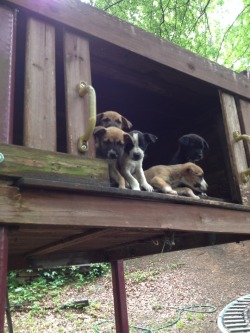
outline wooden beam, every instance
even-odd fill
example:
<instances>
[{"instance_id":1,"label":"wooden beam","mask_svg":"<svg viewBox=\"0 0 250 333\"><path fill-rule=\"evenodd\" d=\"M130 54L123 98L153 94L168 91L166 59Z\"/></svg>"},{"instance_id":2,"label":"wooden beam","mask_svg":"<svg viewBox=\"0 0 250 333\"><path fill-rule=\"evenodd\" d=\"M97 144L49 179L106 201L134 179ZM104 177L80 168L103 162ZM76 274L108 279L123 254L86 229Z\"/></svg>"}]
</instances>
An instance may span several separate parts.
<instances>
[{"instance_id":1,"label":"wooden beam","mask_svg":"<svg viewBox=\"0 0 250 333\"><path fill-rule=\"evenodd\" d=\"M105 229L103 230L90 230L81 234L79 234L62 239L61 240L37 249L31 252L26 254L26 256L31 256L44 255L62 250L63 250L68 247L77 245L85 242L92 241L93 241L100 237L104 237L109 234L113 231L109 229Z\"/></svg>"},{"instance_id":2,"label":"wooden beam","mask_svg":"<svg viewBox=\"0 0 250 333\"><path fill-rule=\"evenodd\" d=\"M114 227L139 228L146 229L177 230L207 232L222 232L241 234L250 234L250 207L245 207L241 205L235 205L223 203L210 203L205 200L195 200L187 198L174 198L169 195L154 193L147 193L128 190L123 190L113 189L109 194L107 188L96 187L94 192L91 192L90 188L83 193L70 193L70 201L68 193L56 191L40 191L28 189L16 189L0 188L0 208L1 212L0 223L9 224L45 225L95 227L93 228Z\"/></svg>"},{"instance_id":3,"label":"wooden beam","mask_svg":"<svg viewBox=\"0 0 250 333\"><path fill-rule=\"evenodd\" d=\"M234 138L234 132L239 131L241 134L241 129L236 102L234 96L220 90L220 98L222 107L222 111L224 122L227 144L230 163L230 169L232 173L231 182L231 186L236 190L232 192L234 197L234 198L246 205L250 205L250 182L244 183L242 180L240 173L248 169L248 164L243 142L242 141L236 142Z\"/></svg>"},{"instance_id":4,"label":"wooden beam","mask_svg":"<svg viewBox=\"0 0 250 333\"><path fill-rule=\"evenodd\" d=\"M165 40L159 38L150 33L136 27L91 6L80 2L73 2L70 0L60 1L62 0L54 0L52 4L50 0L38 1L35 5L33 0L9 0L8 2L23 8L66 25L77 30L101 39L125 49L162 64L194 77L235 93L249 98L250 84L248 79L242 74L238 74L215 63L182 48Z\"/></svg>"},{"instance_id":5,"label":"wooden beam","mask_svg":"<svg viewBox=\"0 0 250 333\"><path fill-rule=\"evenodd\" d=\"M108 185L109 183L108 165L106 161L100 159L82 158L80 157L62 153L56 153L38 149L34 149L20 146L0 144L0 152L4 155L5 159L0 165L0 176L16 177L18 178L28 174L30 177L44 179L60 179L69 180L70 178L77 183L91 182L103 185Z\"/></svg>"}]
</instances>

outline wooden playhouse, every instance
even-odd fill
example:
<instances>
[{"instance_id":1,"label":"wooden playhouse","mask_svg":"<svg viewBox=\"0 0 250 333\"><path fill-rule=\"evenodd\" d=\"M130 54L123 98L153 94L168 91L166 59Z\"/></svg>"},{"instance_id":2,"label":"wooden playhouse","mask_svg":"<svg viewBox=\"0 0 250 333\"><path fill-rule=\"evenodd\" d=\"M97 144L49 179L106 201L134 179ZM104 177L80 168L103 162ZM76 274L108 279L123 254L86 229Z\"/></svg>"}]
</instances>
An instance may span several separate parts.
<instances>
[{"instance_id":1,"label":"wooden playhouse","mask_svg":"<svg viewBox=\"0 0 250 333\"><path fill-rule=\"evenodd\" d=\"M128 325L122 260L145 255L195 247L249 239L250 225L249 137L250 133L250 82L248 76L231 71L76 0L45 0L35 2L31 0L10 0L1 2L0 15L0 230L0 333L3 329L7 270L32 267L44 267L81 264L95 262L112 262L112 268L117 332L122 333L128 332ZM96 95L97 113L111 109L120 112L134 124L133 128L152 133L158 136L158 142L149 147L145 167L157 164L166 164L177 148L177 140L181 135L193 132L202 136L209 142L210 148L201 164L209 187L207 199L196 200L157 193L150 193L112 188L109 183L108 167L106 161L95 158L95 151L89 123L94 88ZM82 80L87 92L81 97L77 88ZM86 149L79 146L79 137Z\"/></svg>"}]
</instances>

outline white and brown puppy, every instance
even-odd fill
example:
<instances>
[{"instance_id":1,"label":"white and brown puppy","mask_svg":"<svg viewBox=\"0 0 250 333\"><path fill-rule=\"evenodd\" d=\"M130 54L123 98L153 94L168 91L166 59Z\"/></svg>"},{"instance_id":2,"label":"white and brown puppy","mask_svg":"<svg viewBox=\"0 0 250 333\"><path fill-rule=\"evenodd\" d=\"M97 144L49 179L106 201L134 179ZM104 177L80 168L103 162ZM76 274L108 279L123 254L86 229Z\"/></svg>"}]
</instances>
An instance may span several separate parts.
<instances>
[{"instance_id":1,"label":"white and brown puppy","mask_svg":"<svg viewBox=\"0 0 250 333\"><path fill-rule=\"evenodd\" d=\"M188 196L196 199L200 199L199 196L195 195L193 191L204 192L206 191L208 186L204 178L204 174L202 169L198 166L191 162L181 164L168 166L162 165L153 166L144 172L148 182L154 189L159 190L164 193L176 195L178 194Z\"/></svg>"},{"instance_id":2,"label":"white and brown puppy","mask_svg":"<svg viewBox=\"0 0 250 333\"><path fill-rule=\"evenodd\" d=\"M98 114L97 115L96 125L98 126L102 126L106 128L111 127L116 127L121 129L126 130L130 129L132 127L132 123L127 119L123 116L117 112L113 111L105 111L105 112Z\"/></svg>"},{"instance_id":3,"label":"white and brown puppy","mask_svg":"<svg viewBox=\"0 0 250 333\"><path fill-rule=\"evenodd\" d=\"M149 192L153 191L153 187L148 183L145 177L142 164L144 159L145 151L147 148L148 144L153 143L158 139L155 135L148 133L144 133L135 130L135 131L128 132L132 139L131 141L128 140L125 145L123 154L119 157L119 167L123 176L129 185L130 188L134 190L140 190L142 188Z\"/></svg>"},{"instance_id":4,"label":"white and brown puppy","mask_svg":"<svg viewBox=\"0 0 250 333\"><path fill-rule=\"evenodd\" d=\"M120 159L123 154L125 144L133 141L130 135L122 130L116 127L112 127L106 128L102 126L97 126L94 130L94 134L96 145L96 149L97 157L107 159L109 164L109 171L111 183L118 184L119 188L125 189L125 180L118 170L118 159Z\"/></svg>"}]
</instances>

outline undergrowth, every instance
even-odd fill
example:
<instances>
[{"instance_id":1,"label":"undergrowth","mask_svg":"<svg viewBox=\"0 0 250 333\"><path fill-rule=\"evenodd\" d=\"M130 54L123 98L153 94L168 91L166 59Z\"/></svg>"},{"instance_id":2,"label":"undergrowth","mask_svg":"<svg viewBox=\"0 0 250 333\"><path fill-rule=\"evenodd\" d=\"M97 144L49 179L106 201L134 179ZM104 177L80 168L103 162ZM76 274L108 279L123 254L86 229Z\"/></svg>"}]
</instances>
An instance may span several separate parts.
<instances>
[{"instance_id":1,"label":"undergrowth","mask_svg":"<svg viewBox=\"0 0 250 333\"><path fill-rule=\"evenodd\" d=\"M58 296L61 292L63 287L72 284L77 288L87 284L92 283L98 278L106 274L110 271L110 265L104 263L100 264L92 264L87 272L81 272L79 268L81 266L75 266L64 268L42 270L40 269L36 270L14 271L9 272L7 281L8 285L8 294L10 306L12 310L17 310L26 307L31 311L36 312L41 310L41 301L45 298Z\"/></svg>"}]
</instances>

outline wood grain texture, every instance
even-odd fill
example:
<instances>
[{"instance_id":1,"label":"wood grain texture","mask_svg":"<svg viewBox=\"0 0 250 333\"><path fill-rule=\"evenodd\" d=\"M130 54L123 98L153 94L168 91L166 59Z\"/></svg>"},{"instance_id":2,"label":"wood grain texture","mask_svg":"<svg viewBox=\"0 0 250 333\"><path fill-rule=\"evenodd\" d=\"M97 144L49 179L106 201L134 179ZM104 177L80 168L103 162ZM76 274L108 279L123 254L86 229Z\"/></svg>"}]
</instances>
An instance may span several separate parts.
<instances>
[{"instance_id":1,"label":"wood grain texture","mask_svg":"<svg viewBox=\"0 0 250 333\"><path fill-rule=\"evenodd\" d=\"M13 192L0 194L0 206L1 212L0 223L9 224L17 224L52 226L92 227L96 228L101 227L109 227L152 229L173 230L203 232L212 232L250 234L250 215L249 210L235 210L218 207L211 207L204 202L203 206L193 205L194 200L189 200L189 204L184 204L165 201L157 201L152 194L151 200L142 200L134 198L121 198L113 196L106 196L87 193L85 194L71 194L69 199L69 194L53 191L41 191L23 189Z\"/></svg>"},{"instance_id":2,"label":"wood grain texture","mask_svg":"<svg viewBox=\"0 0 250 333\"><path fill-rule=\"evenodd\" d=\"M187 74L238 94L249 98L250 84L248 79L242 74L238 74L206 59L166 41L107 14L102 11L77 1L67 0L63 1L59 0L52 1L48 0L39 1L34 5L33 0L9 0L9 2L69 26L83 32L118 46L129 50L142 56L153 60Z\"/></svg>"},{"instance_id":3,"label":"wood grain texture","mask_svg":"<svg viewBox=\"0 0 250 333\"><path fill-rule=\"evenodd\" d=\"M248 168L245 150L244 151L244 146L242 141L236 142L233 136L233 132L236 131L242 132L241 129L234 96L231 95L220 90L220 96L225 129L229 156L233 178L232 181L234 182L237 192L235 195L240 195L242 203L250 206L250 186L249 182L246 184L243 183L240 176L240 172L244 171Z\"/></svg>"},{"instance_id":4,"label":"wood grain texture","mask_svg":"<svg viewBox=\"0 0 250 333\"><path fill-rule=\"evenodd\" d=\"M30 147L40 149L45 149L49 151L56 151L56 108L55 85L55 29L51 25L29 18L27 24L26 62L25 75L25 96L24 119L24 145Z\"/></svg>"},{"instance_id":5,"label":"wood grain texture","mask_svg":"<svg viewBox=\"0 0 250 333\"><path fill-rule=\"evenodd\" d=\"M241 122L242 134L246 134L250 136L250 102L246 100L242 99L239 99L239 114ZM250 144L246 142L244 145L246 152L247 159L249 168L250 166Z\"/></svg>"},{"instance_id":6,"label":"wood grain texture","mask_svg":"<svg viewBox=\"0 0 250 333\"><path fill-rule=\"evenodd\" d=\"M70 179L77 184L80 184L86 182L101 185L109 185L108 170L108 165L106 161L100 159L82 158L62 153L56 153L38 149L12 145L0 144L0 150L5 157L4 162L0 164L0 175L17 178L23 177L24 175L39 179L43 179L42 182L47 178L53 180L70 181Z\"/></svg>"},{"instance_id":7,"label":"wood grain texture","mask_svg":"<svg viewBox=\"0 0 250 333\"><path fill-rule=\"evenodd\" d=\"M4 7L0 6L0 75L1 79L0 90L0 142L4 143L8 143L12 142L13 130L13 104L14 96L13 98L14 90L14 70L15 58L14 60L15 52L15 12Z\"/></svg>"},{"instance_id":8,"label":"wood grain texture","mask_svg":"<svg viewBox=\"0 0 250 333\"><path fill-rule=\"evenodd\" d=\"M79 154L77 147L77 143L80 136L84 134L88 126L89 112L88 94L81 98L76 88L80 81L85 81L86 83L91 85L91 70L90 65L89 44L88 40L82 38L75 34L65 32L64 37L64 60L66 104L66 115L67 137L67 151L72 154L76 155ZM92 137L89 141L89 149L83 156L95 157L94 141Z\"/></svg>"}]
</instances>

